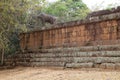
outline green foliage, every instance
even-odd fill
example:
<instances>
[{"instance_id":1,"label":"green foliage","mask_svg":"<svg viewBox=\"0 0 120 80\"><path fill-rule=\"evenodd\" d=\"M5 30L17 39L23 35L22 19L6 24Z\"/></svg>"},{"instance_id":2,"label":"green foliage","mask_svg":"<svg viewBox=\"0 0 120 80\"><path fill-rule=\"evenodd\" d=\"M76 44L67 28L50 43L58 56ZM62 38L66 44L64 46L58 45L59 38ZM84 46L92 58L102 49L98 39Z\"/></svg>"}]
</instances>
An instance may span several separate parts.
<instances>
[{"instance_id":1,"label":"green foliage","mask_svg":"<svg viewBox=\"0 0 120 80\"><path fill-rule=\"evenodd\" d=\"M23 26L25 25L27 21L26 20L27 13L26 11L28 7L27 4L27 0L1 0L0 3L0 49L5 49L5 52L7 52L13 49L14 49L18 48L16 46L19 44L13 43L11 41L11 37L12 38L14 38L14 37L12 36L17 34L13 34L17 31L18 34L19 32L20 31L24 31L21 29L23 29L22 25ZM13 39L12 41L15 42L16 41L17 37L19 36L15 37L16 39ZM14 46L14 48L11 47Z\"/></svg>"},{"instance_id":2,"label":"green foliage","mask_svg":"<svg viewBox=\"0 0 120 80\"><path fill-rule=\"evenodd\" d=\"M49 4L49 5L42 9L43 12L53 15L59 17L60 21L62 20L62 22L67 21L75 20L80 19L86 18L85 17L89 11L90 11L87 7L82 1L83 0L60 0L54 3Z\"/></svg>"},{"instance_id":3,"label":"green foliage","mask_svg":"<svg viewBox=\"0 0 120 80\"><path fill-rule=\"evenodd\" d=\"M39 28L44 26L42 25L40 19L36 18L36 16L38 16L41 12L52 15L57 17L57 22L60 23L58 22L63 22L77 20L85 18L88 12L90 11L86 5L80 0L59 0L53 3L49 3L45 0L42 1L37 3L38 2L32 2L31 5L32 5L30 9L29 8L29 13L28 17L27 24L28 29ZM51 25L46 23L46 26L50 27L49 26ZM38 4L38 3L42 3L43 4Z\"/></svg>"},{"instance_id":4,"label":"green foliage","mask_svg":"<svg viewBox=\"0 0 120 80\"><path fill-rule=\"evenodd\" d=\"M42 26L41 25L40 20L39 20L35 17L40 14L43 7L45 7L47 3L46 0L30 0L29 5L30 5L28 11L28 16L26 26L27 26L27 30L30 30L34 28Z\"/></svg>"},{"instance_id":5,"label":"green foliage","mask_svg":"<svg viewBox=\"0 0 120 80\"><path fill-rule=\"evenodd\" d=\"M27 31L27 28L26 27L29 21L30 21L31 15L32 14L36 13L36 11L39 12L39 11L43 5L43 2L44 4L45 0L0 0L0 52L3 49L5 49L5 53L14 53L18 48L19 50L19 40L18 36L21 31Z\"/></svg>"}]
</instances>

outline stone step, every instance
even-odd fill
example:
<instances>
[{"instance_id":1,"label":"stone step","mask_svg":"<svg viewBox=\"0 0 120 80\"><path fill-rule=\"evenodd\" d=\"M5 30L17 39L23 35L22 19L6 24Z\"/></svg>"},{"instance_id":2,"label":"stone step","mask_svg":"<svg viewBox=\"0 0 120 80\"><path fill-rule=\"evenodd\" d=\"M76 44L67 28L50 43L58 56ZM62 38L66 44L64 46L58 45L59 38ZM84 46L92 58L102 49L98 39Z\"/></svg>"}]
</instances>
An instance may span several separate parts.
<instances>
[{"instance_id":1,"label":"stone step","mask_svg":"<svg viewBox=\"0 0 120 80\"><path fill-rule=\"evenodd\" d=\"M99 64L102 63L120 63L120 57L63 57L59 58L33 58L29 60L23 59L22 58L18 60L15 61L22 62L68 62L81 63L86 63L91 62Z\"/></svg>"},{"instance_id":2,"label":"stone step","mask_svg":"<svg viewBox=\"0 0 120 80\"><path fill-rule=\"evenodd\" d=\"M58 62L32 62L30 63L26 62L18 62L17 64L21 66L26 66L39 67L43 67L41 66L46 67L51 67L49 66L58 67L71 68L97 68L110 69L120 69L120 63L104 63L98 64L90 62L86 63L72 63Z\"/></svg>"},{"instance_id":3,"label":"stone step","mask_svg":"<svg viewBox=\"0 0 120 80\"><path fill-rule=\"evenodd\" d=\"M97 68L110 69L120 69L120 63L104 63L100 64L88 63L68 63L67 65L66 63L66 68Z\"/></svg>"},{"instance_id":4,"label":"stone step","mask_svg":"<svg viewBox=\"0 0 120 80\"><path fill-rule=\"evenodd\" d=\"M31 62L74 62L74 61L73 57L62 57L60 58L34 58L29 61Z\"/></svg>"},{"instance_id":5,"label":"stone step","mask_svg":"<svg viewBox=\"0 0 120 80\"><path fill-rule=\"evenodd\" d=\"M30 68L31 64L30 62L21 61L17 61L16 64L18 66L29 66Z\"/></svg>"},{"instance_id":6,"label":"stone step","mask_svg":"<svg viewBox=\"0 0 120 80\"><path fill-rule=\"evenodd\" d=\"M17 54L17 57L20 58L54 58L59 57L57 58L62 57L120 57L120 51L92 51L88 52L75 52L61 53L34 53L36 54L32 53L22 54Z\"/></svg>"},{"instance_id":7,"label":"stone step","mask_svg":"<svg viewBox=\"0 0 120 80\"><path fill-rule=\"evenodd\" d=\"M120 63L120 57L90 57L92 58L86 57L80 57L82 58L78 57L79 58L75 57L74 60L75 63L82 63L91 62L99 64L102 63Z\"/></svg>"},{"instance_id":8,"label":"stone step","mask_svg":"<svg viewBox=\"0 0 120 80\"><path fill-rule=\"evenodd\" d=\"M34 50L42 53L54 53L67 52L73 52L78 51L82 52L87 51L107 51L105 50L109 51L107 50L113 51L120 50L120 45L102 45L98 46L87 46L77 47L63 48L58 48L46 49L38 50Z\"/></svg>"},{"instance_id":9,"label":"stone step","mask_svg":"<svg viewBox=\"0 0 120 80\"><path fill-rule=\"evenodd\" d=\"M115 51L120 50L120 45L100 45L96 46L84 46L78 47L74 47L62 48L64 47L58 48L45 49L41 49L27 50L22 51L24 52L19 52L16 54L20 53L24 53L22 54L27 53L38 53L36 52L45 53L58 53L69 52L73 52L77 51L84 52L89 51L87 52L92 51Z\"/></svg>"},{"instance_id":10,"label":"stone step","mask_svg":"<svg viewBox=\"0 0 120 80\"><path fill-rule=\"evenodd\" d=\"M37 67L44 66L44 67L47 66L45 67L50 66L56 67L54 66L59 67L64 67L64 64L66 63L62 62L31 62L31 66L35 66Z\"/></svg>"},{"instance_id":11,"label":"stone step","mask_svg":"<svg viewBox=\"0 0 120 80\"><path fill-rule=\"evenodd\" d=\"M5 66L0 66L0 70L5 70L3 69L7 70L5 69L11 69L15 68L15 66L7 65L3 65Z\"/></svg>"},{"instance_id":12,"label":"stone step","mask_svg":"<svg viewBox=\"0 0 120 80\"><path fill-rule=\"evenodd\" d=\"M68 68L93 68L94 64L92 63L68 63L68 65L67 63L65 67Z\"/></svg>"},{"instance_id":13,"label":"stone step","mask_svg":"<svg viewBox=\"0 0 120 80\"><path fill-rule=\"evenodd\" d=\"M102 46L88 46L72 48L73 47L69 48L59 48L49 49L45 49L38 51L29 51L19 52L14 56L11 58L7 58L5 61L9 64L13 62L12 58L13 59L14 57L14 62L15 60L17 65L28 66L37 66L35 67L44 66L51 66L56 67L54 66L61 67L68 67L83 68L81 67L86 68L90 68L94 67L99 68L97 67L104 68L119 68L120 66L120 45L109 45L105 46L106 45Z\"/></svg>"}]
</instances>

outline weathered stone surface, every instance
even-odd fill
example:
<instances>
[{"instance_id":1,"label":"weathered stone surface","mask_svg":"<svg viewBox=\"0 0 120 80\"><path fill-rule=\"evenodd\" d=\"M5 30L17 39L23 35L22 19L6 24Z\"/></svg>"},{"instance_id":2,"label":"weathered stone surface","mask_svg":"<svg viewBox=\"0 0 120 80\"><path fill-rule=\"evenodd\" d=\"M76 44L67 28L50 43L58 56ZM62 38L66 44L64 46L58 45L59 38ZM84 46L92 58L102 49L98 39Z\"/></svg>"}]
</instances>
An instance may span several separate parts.
<instances>
[{"instance_id":1,"label":"weathered stone surface","mask_svg":"<svg viewBox=\"0 0 120 80\"><path fill-rule=\"evenodd\" d=\"M120 51L104 51L106 52L101 52L101 56L112 57L120 57Z\"/></svg>"},{"instance_id":2,"label":"weathered stone surface","mask_svg":"<svg viewBox=\"0 0 120 80\"><path fill-rule=\"evenodd\" d=\"M71 57L66 58L68 57L62 57L60 58L34 58L29 61L34 62L73 62L73 58Z\"/></svg>"},{"instance_id":3,"label":"weathered stone surface","mask_svg":"<svg viewBox=\"0 0 120 80\"><path fill-rule=\"evenodd\" d=\"M29 62L18 62L17 60L16 65L19 66L30 66L32 64Z\"/></svg>"},{"instance_id":4,"label":"weathered stone surface","mask_svg":"<svg viewBox=\"0 0 120 80\"><path fill-rule=\"evenodd\" d=\"M115 66L116 69L120 69L120 63L116 63Z\"/></svg>"},{"instance_id":5,"label":"weathered stone surface","mask_svg":"<svg viewBox=\"0 0 120 80\"><path fill-rule=\"evenodd\" d=\"M82 63L86 62L84 63L88 62L101 63L114 63L118 62L119 64L120 60L120 57L78 57L80 58L75 57L74 60L74 62L78 63Z\"/></svg>"},{"instance_id":6,"label":"weathered stone surface","mask_svg":"<svg viewBox=\"0 0 120 80\"><path fill-rule=\"evenodd\" d=\"M41 67L39 66L49 66L47 67L51 66L56 67L54 66L59 67L63 67L64 66L64 62L33 62L32 61L31 66Z\"/></svg>"},{"instance_id":7,"label":"weathered stone surface","mask_svg":"<svg viewBox=\"0 0 120 80\"><path fill-rule=\"evenodd\" d=\"M20 58L28 58L28 57L32 58L36 57L34 58L54 58L59 57L57 58L62 57L120 57L120 51L96 51L82 52L78 51L80 52L74 51L76 52L67 52L53 53L34 53L36 54L32 53L22 54L17 54L16 59L17 57Z\"/></svg>"},{"instance_id":8,"label":"weathered stone surface","mask_svg":"<svg viewBox=\"0 0 120 80\"><path fill-rule=\"evenodd\" d=\"M102 63L99 67L103 69L107 68L106 67L105 63Z\"/></svg>"},{"instance_id":9,"label":"weathered stone surface","mask_svg":"<svg viewBox=\"0 0 120 80\"><path fill-rule=\"evenodd\" d=\"M89 68L96 67L112 69L119 69L120 65L120 7L116 9L111 10L113 11L105 10L100 12L100 14L97 12L94 13L90 16L84 20L80 20L67 22L63 23L58 23L58 24L54 26L54 28L40 30L36 31L32 31L27 33L21 33L20 36L20 44L22 52L18 52L20 53L15 56L14 55L14 60L20 65L39 66L57 66L64 67L83 68ZM9 60L6 61L10 62Z\"/></svg>"},{"instance_id":10,"label":"weathered stone surface","mask_svg":"<svg viewBox=\"0 0 120 80\"><path fill-rule=\"evenodd\" d=\"M65 66L68 68L92 68L93 67L93 63L69 63Z\"/></svg>"},{"instance_id":11,"label":"weathered stone surface","mask_svg":"<svg viewBox=\"0 0 120 80\"><path fill-rule=\"evenodd\" d=\"M119 34L119 29L118 31L120 16L120 11L116 11L118 12L109 13L111 14L106 14L98 16L88 18L84 20L70 21L71 22L61 23L57 24L54 28L47 29L35 31L33 31L26 33L21 33L20 36L20 42L21 48L22 50L26 49L31 50L42 49L46 49L60 47L70 47L87 46L97 46L93 50L98 49L99 45L112 45L119 44L119 39L120 41ZM90 49L92 50L92 48L89 47L85 49L89 51ZM84 51L84 48L80 48L80 51ZM57 52L61 51L60 49L56 49ZM51 51L50 49L49 51Z\"/></svg>"},{"instance_id":12,"label":"weathered stone surface","mask_svg":"<svg viewBox=\"0 0 120 80\"><path fill-rule=\"evenodd\" d=\"M119 68L119 64L117 63L120 63L120 51L91 51L87 52L89 51L83 52L79 51L79 48L78 48L74 50L78 50L74 52L68 51L72 49L70 48L68 49L69 48L65 48L64 47L64 51L56 53L51 53L53 52L47 53L38 53L40 52L34 53L21 53L16 56L15 60L17 63L17 65L28 66L50 66L67 67L80 68L84 67L82 68L87 68L87 67L91 68L91 66L96 68L100 67L100 68L117 69ZM9 64L11 60L9 58L8 60L6 60ZM67 53L66 54L66 50L65 49L67 49ZM88 50L88 47L87 48Z\"/></svg>"},{"instance_id":13,"label":"weathered stone surface","mask_svg":"<svg viewBox=\"0 0 120 80\"><path fill-rule=\"evenodd\" d=\"M116 48L120 47L118 45L114 45L114 47L112 46L99 46L99 50L95 51L90 49L92 48L94 48L97 49L94 46L86 47L82 47L83 50L83 48L87 51L80 51L81 48L69 48L59 49L59 52L55 51L55 49L53 49L53 52L52 49L48 49L51 50L51 52L44 53L43 51L43 53L39 52L33 53L35 52L28 53L30 52L23 53L25 54L21 53L20 53L15 56L14 60L14 62L15 60L17 65L28 66L37 66L35 67L43 66L47 66L47 67L51 66L64 67L81 68L93 68L91 67L100 68L115 69L119 69L120 57L120 51L116 49ZM11 59L6 59L7 62L5 62L9 64L11 63ZM100 50L100 47L102 47L102 50ZM75 49L72 51L71 53L71 49ZM111 50L109 52L109 49L113 49ZM89 52L88 49L89 49L91 50ZM114 50L115 49L115 52ZM60 51L61 50L63 51Z\"/></svg>"},{"instance_id":14,"label":"weathered stone surface","mask_svg":"<svg viewBox=\"0 0 120 80\"><path fill-rule=\"evenodd\" d=\"M109 63L107 63L106 66L107 69L115 69L115 64Z\"/></svg>"},{"instance_id":15,"label":"weathered stone surface","mask_svg":"<svg viewBox=\"0 0 120 80\"><path fill-rule=\"evenodd\" d=\"M98 64L94 63L93 67L96 68L100 68L100 64Z\"/></svg>"},{"instance_id":16,"label":"weathered stone surface","mask_svg":"<svg viewBox=\"0 0 120 80\"><path fill-rule=\"evenodd\" d=\"M109 69L115 69L115 67L116 65L112 63L102 63L100 66L100 68L103 68L106 69L104 68Z\"/></svg>"},{"instance_id":17,"label":"weathered stone surface","mask_svg":"<svg viewBox=\"0 0 120 80\"><path fill-rule=\"evenodd\" d=\"M61 53L66 52L73 52L78 51L76 52L80 51L84 52L82 51L103 51L112 50L110 51L115 50L120 50L120 45L100 45L98 46L86 46L76 47L62 48L56 48L48 49L44 49L43 48L42 53L46 52L47 53L58 53L63 52ZM99 43L99 42L98 41L98 43Z\"/></svg>"}]
</instances>

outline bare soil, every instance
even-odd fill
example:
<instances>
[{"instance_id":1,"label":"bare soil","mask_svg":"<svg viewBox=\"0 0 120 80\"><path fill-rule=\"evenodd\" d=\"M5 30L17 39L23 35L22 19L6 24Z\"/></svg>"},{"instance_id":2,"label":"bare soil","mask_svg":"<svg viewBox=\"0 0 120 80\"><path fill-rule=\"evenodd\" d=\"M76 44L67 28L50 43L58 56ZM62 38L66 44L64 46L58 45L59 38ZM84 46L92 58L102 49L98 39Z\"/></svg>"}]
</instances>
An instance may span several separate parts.
<instances>
[{"instance_id":1,"label":"bare soil","mask_svg":"<svg viewBox=\"0 0 120 80\"><path fill-rule=\"evenodd\" d=\"M120 71L111 70L107 70L93 69L62 69L58 68L60 69L56 68L40 68L24 67L18 67L14 69L5 70L1 70L0 73L0 80L120 80Z\"/></svg>"}]
</instances>

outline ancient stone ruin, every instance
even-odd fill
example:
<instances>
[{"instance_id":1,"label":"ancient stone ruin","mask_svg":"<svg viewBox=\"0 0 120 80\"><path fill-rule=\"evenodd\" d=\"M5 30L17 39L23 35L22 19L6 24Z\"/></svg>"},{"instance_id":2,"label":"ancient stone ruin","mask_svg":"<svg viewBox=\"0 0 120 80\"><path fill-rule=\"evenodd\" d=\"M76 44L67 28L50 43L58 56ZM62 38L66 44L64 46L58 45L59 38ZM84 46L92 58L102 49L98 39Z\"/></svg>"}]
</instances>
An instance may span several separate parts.
<instances>
[{"instance_id":1,"label":"ancient stone ruin","mask_svg":"<svg viewBox=\"0 0 120 80\"><path fill-rule=\"evenodd\" d=\"M40 14L36 17L41 20L43 26L45 26L45 23L55 24L56 22L56 17L43 13Z\"/></svg>"},{"instance_id":2,"label":"ancient stone ruin","mask_svg":"<svg viewBox=\"0 0 120 80\"><path fill-rule=\"evenodd\" d=\"M17 65L32 66L45 66L49 67L51 66L75 68L100 68L119 69L120 67L120 8L118 7L119 8L114 8L110 10L103 10L91 13L90 13L86 19L82 20L73 21L64 23L60 23L51 27L52 28L40 30L36 30L29 32L20 34L20 43L21 49L22 51L17 54L14 59L15 59Z\"/></svg>"}]
</instances>

